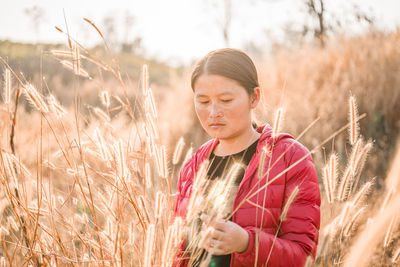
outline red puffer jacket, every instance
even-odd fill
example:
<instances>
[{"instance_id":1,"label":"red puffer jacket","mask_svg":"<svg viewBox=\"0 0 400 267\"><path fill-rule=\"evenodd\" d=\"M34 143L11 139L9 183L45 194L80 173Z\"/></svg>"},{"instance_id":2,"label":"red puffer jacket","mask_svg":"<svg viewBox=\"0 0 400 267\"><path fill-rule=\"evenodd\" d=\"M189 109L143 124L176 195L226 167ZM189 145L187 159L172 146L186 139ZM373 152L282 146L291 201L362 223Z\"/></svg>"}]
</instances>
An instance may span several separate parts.
<instances>
[{"instance_id":1,"label":"red puffer jacket","mask_svg":"<svg viewBox=\"0 0 400 267\"><path fill-rule=\"evenodd\" d=\"M249 233L249 245L245 252L232 254L230 266L254 266L256 261L258 266L303 266L309 254L315 257L320 223L320 193L318 180L313 161L307 149L288 134L281 134L273 139L271 126L267 125L257 129L261 134L256 150L246 170L234 200L233 211L246 199L231 219ZM177 188L177 194L174 207L175 215L185 217L188 201L190 196L195 173L203 161L208 158L214 148L219 143L218 139L212 139L200 147L197 151L181 170ZM264 179L259 179L256 170L261 158L262 150L265 145L270 150L264 162L263 170L266 175ZM287 213L285 221L280 222L280 216L286 202L297 185L299 190ZM187 266L187 260L180 258L182 250L177 258L175 265L180 266ZM281 222L279 233L274 237ZM259 242L258 250L255 243ZM264 187L268 181L268 186Z\"/></svg>"}]
</instances>

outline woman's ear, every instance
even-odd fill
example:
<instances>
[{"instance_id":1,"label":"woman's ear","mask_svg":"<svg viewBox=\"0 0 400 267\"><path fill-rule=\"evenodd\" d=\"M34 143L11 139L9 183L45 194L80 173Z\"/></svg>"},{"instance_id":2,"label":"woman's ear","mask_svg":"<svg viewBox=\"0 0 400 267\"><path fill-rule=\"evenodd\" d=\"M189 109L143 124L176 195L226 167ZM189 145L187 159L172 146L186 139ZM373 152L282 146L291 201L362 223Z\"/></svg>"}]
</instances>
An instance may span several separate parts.
<instances>
[{"instance_id":1,"label":"woman's ear","mask_svg":"<svg viewBox=\"0 0 400 267\"><path fill-rule=\"evenodd\" d=\"M256 107L258 104L260 100L261 96L261 91L259 87L255 87L253 93L251 97L251 109L257 108Z\"/></svg>"}]
</instances>

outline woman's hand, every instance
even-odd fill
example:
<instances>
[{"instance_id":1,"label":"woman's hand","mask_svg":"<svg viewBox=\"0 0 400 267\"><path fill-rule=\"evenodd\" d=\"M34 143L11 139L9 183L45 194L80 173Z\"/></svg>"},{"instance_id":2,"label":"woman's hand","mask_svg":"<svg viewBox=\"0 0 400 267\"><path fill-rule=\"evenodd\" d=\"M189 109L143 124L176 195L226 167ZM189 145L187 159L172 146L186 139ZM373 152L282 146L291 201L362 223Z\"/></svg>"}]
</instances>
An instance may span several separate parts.
<instances>
[{"instance_id":1,"label":"woman's hand","mask_svg":"<svg viewBox=\"0 0 400 267\"><path fill-rule=\"evenodd\" d=\"M236 252L241 253L247 250L249 239L249 234L242 227L235 223L230 221L220 220L211 220L210 216L205 214L201 214L200 219L209 227L211 227L211 230L206 238L202 244L202 247L212 254L215 255L225 255L230 254Z\"/></svg>"}]
</instances>

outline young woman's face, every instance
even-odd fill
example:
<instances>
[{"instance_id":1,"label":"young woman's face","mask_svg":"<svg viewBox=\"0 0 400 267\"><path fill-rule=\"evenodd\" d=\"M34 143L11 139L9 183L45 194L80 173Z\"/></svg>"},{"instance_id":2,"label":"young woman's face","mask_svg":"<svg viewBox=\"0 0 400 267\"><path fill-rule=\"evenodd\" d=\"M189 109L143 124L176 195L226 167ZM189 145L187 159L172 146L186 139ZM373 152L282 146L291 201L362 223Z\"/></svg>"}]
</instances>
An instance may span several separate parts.
<instances>
[{"instance_id":1,"label":"young woman's face","mask_svg":"<svg viewBox=\"0 0 400 267\"><path fill-rule=\"evenodd\" d=\"M258 102L259 98L251 99L245 88L241 86L238 82L220 75L208 74L202 74L197 80L194 86L194 104L197 115L205 131L212 137L222 139L232 139L239 135L251 127L251 109L255 108ZM255 95L260 95L258 90Z\"/></svg>"}]
</instances>

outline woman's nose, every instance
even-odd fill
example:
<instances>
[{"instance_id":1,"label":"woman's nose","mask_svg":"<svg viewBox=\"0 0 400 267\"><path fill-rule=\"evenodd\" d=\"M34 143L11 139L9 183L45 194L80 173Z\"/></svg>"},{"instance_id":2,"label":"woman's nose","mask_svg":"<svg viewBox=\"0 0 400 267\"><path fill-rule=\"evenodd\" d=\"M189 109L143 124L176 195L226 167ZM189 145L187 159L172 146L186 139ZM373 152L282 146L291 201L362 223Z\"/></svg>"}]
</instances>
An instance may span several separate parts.
<instances>
[{"instance_id":1,"label":"woman's nose","mask_svg":"<svg viewBox=\"0 0 400 267\"><path fill-rule=\"evenodd\" d=\"M219 106L217 105L219 104L213 104L211 105L210 106L210 117L221 117L223 115L221 110Z\"/></svg>"}]
</instances>

